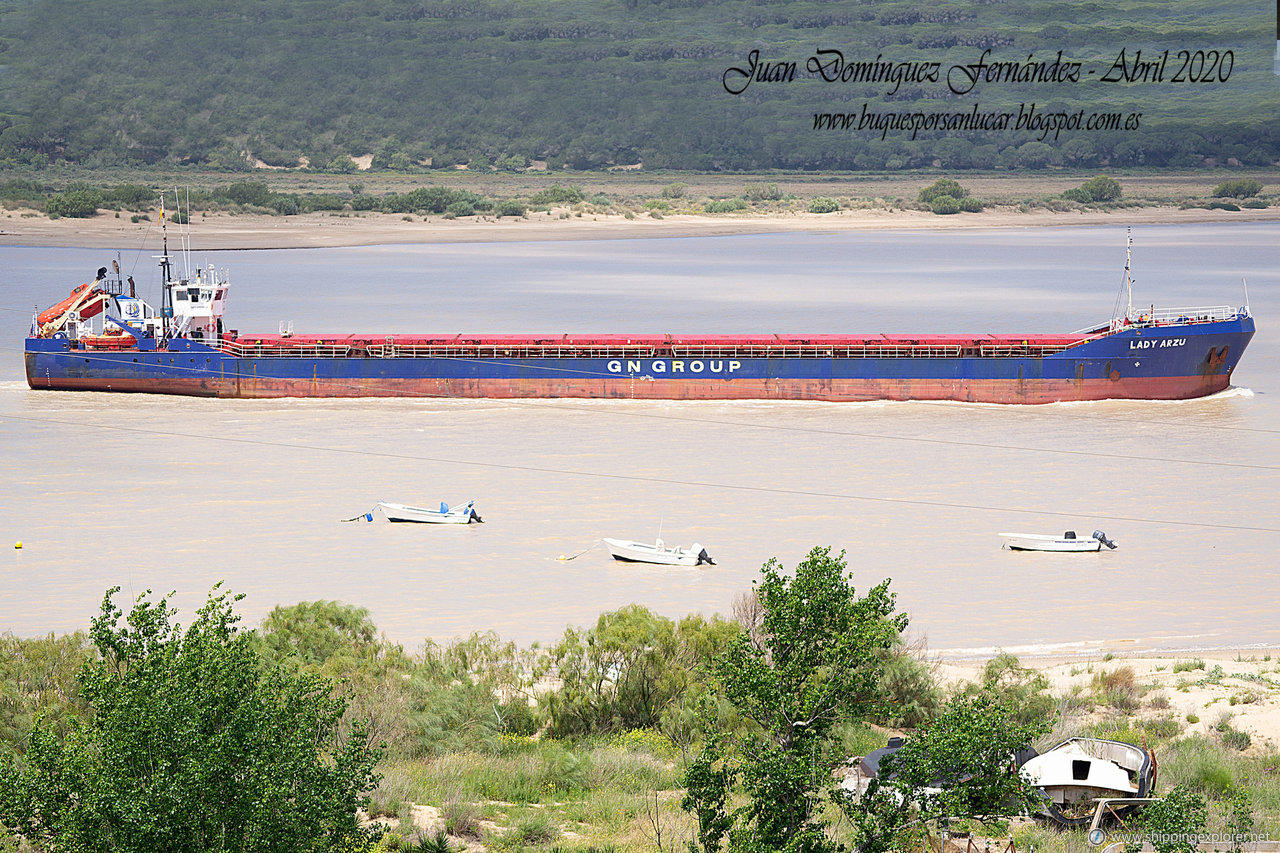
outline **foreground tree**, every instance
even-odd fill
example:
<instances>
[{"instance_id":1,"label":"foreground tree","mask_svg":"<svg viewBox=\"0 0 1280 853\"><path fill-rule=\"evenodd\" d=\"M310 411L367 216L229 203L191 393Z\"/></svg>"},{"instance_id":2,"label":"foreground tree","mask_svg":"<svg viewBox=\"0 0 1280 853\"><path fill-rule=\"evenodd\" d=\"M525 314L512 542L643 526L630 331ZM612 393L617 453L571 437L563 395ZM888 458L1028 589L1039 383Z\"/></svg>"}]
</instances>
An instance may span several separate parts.
<instances>
[{"instance_id":1,"label":"foreground tree","mask_svg":"<svg viewBox=\"0 0 1280 853\"><path fill-rule=\"evenodd\" d=\"M716 660L711 670L717 690L756 730L747 735L711 734L687 772L684 808L697 816L699 843L706 853L719 850L727 839L732 850L747 851L821 851L833 849L818 811L835 796L836 768L848 758L839 752L833 731L840 722L864 717L880 703L879 682L884 660L906 624L906 615L894 615L894 599L885 580L860 599L845 572L843 554L832 557L829 548L814 548L797 567L793 578L786 577L776 559L765 564L757 587L762 619L755 643L747 632L740 634ZM743 806L733 808L731 793L738 785L747 798Z\"/></svg>"},{"instance_id":2,"label":"foreground tree","mask_svg":"<svg viewBox=\"0 0 1280 853\"><path fill-rule=\"evenodd\" d=\"M948 702L940 716L909 737L901 749L881 760L879 774L859 797L841 790L835 799L858 833L861 853L876 853L891 849L897 832L908 825L948 818L964 818L996 820L1037 811L1041 800L1035 788L1020 775L1014 755L1051 729L1051 715L1025 722L990 695L960 695Z\"/></svg>"},{"instance_id":3,"label":"foreground tree","mask_svg":"<svg viewBox=\"0 0 1280 853\"><path fill-rule=\"evenodd\" d=\"M336 735L345 704L332 696L329 681L312 675L292 675L264 663L249 634L239 632L227 594L212 594L186 632L170 621L175 612L164 597L154 604L141 596L122 626L120 610L111 602L117 588L108 591L90 634L102 658L84 665L78 677L91 714L59 740L47 726L37 725L24 760L0 766L0 822L41 849L77 851L268 851L361 850L374 839L357 825L356 810L377 780L373 770L377 755L358 726L344 742Z\"/></svg>"}]
</instances>

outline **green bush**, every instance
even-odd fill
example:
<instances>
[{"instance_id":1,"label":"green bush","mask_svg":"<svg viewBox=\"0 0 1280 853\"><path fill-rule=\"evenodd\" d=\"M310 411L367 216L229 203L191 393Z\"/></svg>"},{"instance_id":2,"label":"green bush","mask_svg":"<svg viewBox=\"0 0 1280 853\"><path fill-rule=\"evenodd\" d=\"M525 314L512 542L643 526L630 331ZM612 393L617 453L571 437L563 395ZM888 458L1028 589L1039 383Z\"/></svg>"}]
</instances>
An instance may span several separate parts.
<instances>
[{"instance_id":1,"label":"green bush","mask_svg":"<svg viewBox=\"0 0 1280 853\"><path fill-rule=\"evenodd\" d=\"M252 206L267 207L273 194L265 182L238 182L214 191L214 198L224 198L232 203Z\"/></svg>"},{"instance_id":2,"label":"green bush","mask_svg":"<svg viewBox=\"0 0 1280 853\"><path fill-rule=\"evenodd\" d=\"M1061 195L1065 199L1083 204L1093 203L1093 199L1090 193L1080 187L1065 190Z\"/></svg>"},{"instance_id":3,"label":"green bush","mask_svg":"<svg viewBox=\"0 0 1280 853\"><path fill-rule=\"evenodd\" d=\"M46 212L50 218L68 217L77 218L85 218L95 215L104 203L104 195L100 189L85 186L78 186L50 197L46 203Z\"/></svg>"},{"instance_id":4,"label":"green bush","mask_svg":"<svg viewBox=\"0 0 1280 853\"><path fill-rule=\"evenodd\" d=\"M968 195L968 191L953 179L943 178L936 181L932 185L921 190L918 198L919 202L931 205L935 199L946 196L954 200L962 198Z\"/></svg>"},{"instance_id":5,"label":"green bush","mask_svg":"<svg viewBox=\"0 0 1280 853\"><path fill-rule=\"evenodd\" d=\"M558 185L553 185L532 195L529 200L531 205L538 206L566 205L580 203L583 199L583 195L580 189L573 187L562 187Z\"/></svg>"},{"instance_id":6,"label":"green bush","mask_svg":"<svg viewBox=\"0 0 1280 853\"><path fill-rule=\"evenodd\" d=\"M810 201L808 209L809 213L822 214L835 212L839 210L839 204L835 199L827 197L816 197Z\"/></svg>"},{"instance_id":7,"label":"green bush","mask_svg":"<svg viewBox=\"0 0 1280 853\"><path fill-rule=\"evenodd\" d=\"M770 184L748 184L744 190L743 197L749 201L774 201L783 199L783 195L777 184L768 183Z\"/></svg>"},{"instance_id":8,"label":"green bush","mask_svg":"<svg viewBox=\"0 0 1280 853\"><path fill-rule=\"evenodd\" d=\"M1120 198L1122 194L1122 188L1116 180L1104 175L1098 175L1083 184L1080 189L1088 193L1094 202L1114 201Z\"/></svg>"},{"instance_id":9,"label":"green bush","mask_svg":"<svg viewBox=\"0 0 1280 853\"><path fill-rule=\"evenodd\" d=\"M1213 201L1206 205L1206 209L1213 210L1238 211L1241 209L1239 205L1229 202Z\"/></svg>"},{"instance_id":10,"label":"green bush","mask_svg":"<svg viewBox=\"0 0 1280 853\"><path fill-rule=\"evenodd\" d=\"M496 206L495 213L497 217L511 216L516 217L523 217L526 213L526 208L524 204L515 200L506 200L501 202Z\"/></svg>"},{"instance_id":11,"label":"green bush","mask_svg":"<svg viewBox=\"0 0 1280 853\"><path fill-rule=\"evenodd\" d=\"M961 211L974 213L982 211L984 207L983 203L978 199L971 196L966 196L958 200Z\"/></svg>"},{"instance_id":12,"label":"green bush","mask_svg":"<svg viewBox=\"0 0 1280 853\"><path fill-rule=\"evenodd\" d=\"M730 213L747 208L746 202L739 198L732 199L711 201L705 204L705 212L714 214L719 213Z\"/></svg>"},{"instance_id":13,"label":"green bush","mask_svg":"<svg viewBox=\"0 0 1280 853\"><path fill-rule=\"evenodd\" d=\"M961 210L960 202L955 198L949 195L941 195L934 198L929 202L932 212L939 215L943 215L958 214Z\"/></svg>"},{"instance_id":14,"label":"green bush","mask_svg":"<svg viewBox=\"0 0 1280 853\"><path fill-rule=\"evenodd\" d=\"M446 209L446 214L454 217L475 215L475 206L471 201L465 200L459 200L448 205Z\"/></svg>"},{"instance_id":15,"label":"green bush","mask_svg":"<svg viewBox=\"0 0 1280 853\"><path fill-rule=\"evenodd\" d=\"M1267 202L1257 199L1251 199L1244 202L1241 206L1242 208L1251 209L1266 209L1270 206Z\"/></svg>"},{"instance_id":16,"label":"green bush","mask_svg":"<svg viewBox=\"0 0 1280 853\"><path fill-rule=\"evenodd\" d=\"M130 184L120 184L105 193L104 201L107 205L122 207L129 210L148 210L156 204L158 196L157 191L149 186Z\"/></svg>"},{"instance_id":17,"label":"green bush","mask_svg":"<svg viewBox=\"0 0 1280 853\"><path fill-rule=\"evenodd\" d=\"M1246 199L1257 195L1261 190L1263 186L1260 182L1254 179L1242 179L1224 181L1216 187L1212 194L1216 198L1228 198Z\"/></svg>"}]
</instances>

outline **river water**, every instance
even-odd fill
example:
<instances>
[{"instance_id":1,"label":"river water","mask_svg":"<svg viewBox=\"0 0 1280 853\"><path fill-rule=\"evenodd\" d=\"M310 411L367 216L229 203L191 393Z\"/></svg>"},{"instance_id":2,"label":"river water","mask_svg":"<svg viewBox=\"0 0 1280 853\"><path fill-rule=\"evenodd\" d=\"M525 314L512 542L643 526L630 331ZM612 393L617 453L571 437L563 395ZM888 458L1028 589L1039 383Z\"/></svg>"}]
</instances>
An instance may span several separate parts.
<instances>
[{"instance_id":1,"label":"river water","mask_svg":"<svg viewBox=\"0 0 1280 853\"><path fill-rule=\"evenodd\" d=\"M547 639L633 601L670 617L728 611L771 556L790 568L814 545L843 550L860 590L889 577L914 631L936 655L960 658L1003 647L1024 654L1279 645L1280 525L1280 338L1280 225L1238 224L1142 227L1134 232L1135 302L1163 307L1241 304L1246 286L1259 329L1227 392L1205 400L1013 406L919 403L326 400L248 401L29 391L20 352L33 307L52 304L116 255L98 250L0 247L0 630L29 635L87 628L107 587L172 592L186 619L216 582L246 596L239 609L251 626L276 605L328 598L367 607L384 633L409 647L489 629L522 643ZM1120 226L935 232L814 233L737 237L197 253L190 263L231 268L230 328L273 333L284 320L305 332L629 332L646 333L1063 332L1108 318L1123 279L1125 231ZM654 539L703 544L718 564L694 570L615 563L597 542L602 537ZM486 524L466 527L344 523L381 500L430 506L473 499ZM1101 527L1121 548L1098 555L1003 552L999 531L1090 533ZM132 247L118 258L152 301L159 292L150 251Z\"/></svg>"}]
</instances>

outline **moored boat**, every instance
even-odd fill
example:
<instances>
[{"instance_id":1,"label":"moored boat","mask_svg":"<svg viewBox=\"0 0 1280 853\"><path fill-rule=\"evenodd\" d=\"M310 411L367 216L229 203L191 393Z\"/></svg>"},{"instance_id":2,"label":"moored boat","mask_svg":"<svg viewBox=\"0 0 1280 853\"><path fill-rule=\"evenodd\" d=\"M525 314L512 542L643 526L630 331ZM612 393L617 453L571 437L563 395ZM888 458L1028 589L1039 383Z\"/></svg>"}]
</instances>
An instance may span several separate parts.
<instances>
[{"instance_id":1,"label":"moored boat","mask_svg":"<svg viewBox=\"0 0 1280 853\"><path fill-rule=\"evenodd\" d=\"M694 543L688 550L678 546L668 547L659 537L654 544L606 538L602 540L615 560L656 564L686 566L715 565L714 561L699 543Z\"/></svg>"},{"instance_id":2,"label":"moored boat","mask_svg":"<svg viewBox=\"0 0 1280 853\"><path fill-rule=\"evenodd\" d=\"M1066 531L1060 536L1037 534L1013 533L998 533L1004 540L1004 547L1010 550L1071 552L1097 552L1104 546L1113 551L1117 546L1102 530L1095 530L1091 536L1078 538L1074 531Z\"/></svg>"},{"instance_id":3,"label":"moored boat","mask_svg":"<svg viewBox=\"0 0 1280 853\"><path fill-rule=\"evenodd\" d=\"M484 520L474 511L474 500L464 505L451 507L443 501L438 509L425 508L388 502L380 502L370 511L345 521L354 521L362 519L372 522L375 512L379 512L390 522L445 524L462 524L479 523Z\"/></svg>"},{"instance_id":4,"label":"moored boat","mask_svg":"<svg viewBox=\"0 0 1280 853\"><path fill-rule=\"evenodd\" d=\"M845 401L930 400L1028 404L1105 399L1186 399L1224 391L1255 329L1248 305L1135 311L1131 305L1107 322L1070 334L879 335L377 335L241 334L223 329L228 286L226 273L197 269L193 277L174 278L166 251L159 309L125 293L121 278L102 275L35 319L24 349L27 380L32 389L138 392L238 398L325 397L613 398L707 400L748 399Z\"/></svg>"}]
</instances>

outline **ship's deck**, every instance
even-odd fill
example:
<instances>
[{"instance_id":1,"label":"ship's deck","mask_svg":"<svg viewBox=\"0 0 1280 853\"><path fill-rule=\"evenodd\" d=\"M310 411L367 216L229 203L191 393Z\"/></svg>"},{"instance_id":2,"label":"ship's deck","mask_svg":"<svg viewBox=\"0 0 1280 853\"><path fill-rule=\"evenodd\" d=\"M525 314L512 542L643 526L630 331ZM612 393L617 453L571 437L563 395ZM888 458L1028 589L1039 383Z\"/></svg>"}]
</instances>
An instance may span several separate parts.
<instances>
[{"instance_id":1,"label":"ship's deck","mask_svg":"<svg viewBox=\"0 0 1280 853\"><path fill-rule=\"evenodd\" d=\"M219 348L238 357L331 358L357 357L376 358L510 358L523 359L602 358L606 359L665 358L951 358L1046 357L1106 333L1101 331L1063 335L879 335L857 336L815 335L800 337L774 335L668 336L593 335L589 336L467 335L441 336L402 335L370 336L291 335L224 336Z\"/></svg>"}]
</instances>

